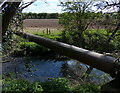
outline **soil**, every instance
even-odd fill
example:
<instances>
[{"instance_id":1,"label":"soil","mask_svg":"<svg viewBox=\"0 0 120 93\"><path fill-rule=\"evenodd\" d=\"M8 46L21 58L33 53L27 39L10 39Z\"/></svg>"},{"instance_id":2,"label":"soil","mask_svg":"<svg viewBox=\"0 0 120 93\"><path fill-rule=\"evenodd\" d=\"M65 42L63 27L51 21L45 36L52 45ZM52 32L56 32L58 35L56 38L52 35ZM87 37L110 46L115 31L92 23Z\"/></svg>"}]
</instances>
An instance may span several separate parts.
<instances>
[{"instance_id":1,"label":"soil","mask_svg":"<svg viewBox=\"0 0 120 93\"><path fill-rule=\"evenodd\" d=\"M24 22L24 28L38 28L45 29L43 28L55 29L59 29L60 27L59 23L59 19L25 19Z\"/></svg>"}]
</instances>

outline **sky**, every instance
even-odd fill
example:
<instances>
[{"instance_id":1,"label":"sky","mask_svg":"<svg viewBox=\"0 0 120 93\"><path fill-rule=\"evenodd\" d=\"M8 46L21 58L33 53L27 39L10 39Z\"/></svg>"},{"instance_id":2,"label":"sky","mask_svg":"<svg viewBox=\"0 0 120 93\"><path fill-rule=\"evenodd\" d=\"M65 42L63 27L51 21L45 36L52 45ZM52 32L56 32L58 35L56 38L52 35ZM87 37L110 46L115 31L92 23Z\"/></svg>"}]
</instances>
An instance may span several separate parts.
<instances>
[{"instance_id":1,"label":"sky","mask_svg":"<svg viewBox=\"0 0 120 93\"><path fill-rule=\"evenodd\" d=\"M30 13L28 12L39 13L61 13L62 11L62 7L57 5L60 5L60 0L37 0L38 1L36 1L28 7L23 10L23 12ZM108 12L117 10L114 8L115 9L112 8L111 9L103 10L103 12ZM119 0L106 0L106 1L113 2L111 1L118 2L119 2ZM23 0L26 2L30 1L32 0ZM65 0L61 0L62 1L67 1ZM95 7L92 8L95 9ZM105 0L102 0L104 1L105 1Z\"/></svg>"},{"instance_id":2,"label":"sky","mask_svg":"<svg viewBox=\"0 0 120 93\"><path fill-rule=\"evenodd\" d=\"M28 14L28 12L39 13L44 13L42 12L47 13L61 13L61 11L62 7L57 5L61 5L60 4L59 0L38 0L36 1L28 7L23 10L23 12L27 12Z\"/></svg>"}]
</instances>

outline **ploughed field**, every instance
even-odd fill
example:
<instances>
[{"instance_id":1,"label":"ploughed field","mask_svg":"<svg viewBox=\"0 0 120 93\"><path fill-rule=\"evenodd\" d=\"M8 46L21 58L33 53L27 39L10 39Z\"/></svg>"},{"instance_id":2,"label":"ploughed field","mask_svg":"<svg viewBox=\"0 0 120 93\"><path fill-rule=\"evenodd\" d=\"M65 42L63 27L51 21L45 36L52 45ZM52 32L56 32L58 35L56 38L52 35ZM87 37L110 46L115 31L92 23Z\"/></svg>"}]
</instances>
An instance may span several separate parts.
<instances>
[{"instance_id":1,"label":"ploughed field","mask_svg":"<svg viewBox=\"0 0 120 93\"><path fill-rule=\"evenodd\" d=\"M60 30L61 28L61 27L59 23L59 19L25 19L23 23L24 25L25 30L27 28L29 28L32 29L30 28L34 29L32 28L37 29L38 27L39 31L41 29L42 30L46 29L55 30ZM99 29L110 28L108 29L112 28L111 29L115 27L114 23L116 23L116 20L110 20L112 21L108 20L107 21L105 20L94 20L92 21L91 22L91 23L88 27L88 29L96 29L101 28ZM112 23L114 24L111 24Z\"/></svg>"},{"instance_id":2,"label":"ploughed field","mask_svg":"<svg viewBox=\"0 0 120 93\"><path fill-rule=\"evenodd\" d=\"M34 28L45 29L49 28L47 29L59 29L60 27L59 23L59 19L25 19L24 22L24 28Z\"/></svg>"},{"instance_id":3,"label":"ploughed field","mask_svg":"<svg viewBox=\"0 0 120 93\"><path fill-rule=\"evenodd\" d=\"M49 34L52 33L57 34L61 33L62 29L62 27L59 23L59 19L25 19L23 23L24 27L24 31L32 34L40 33L41 34L48 34L48 32L50 32ZM110 30L114 30L116 26L115 24L117 23L117 20L106 20L108 21L104 20L92 20L87 29L88 30L93 30L98 31L98 29L100 29L100 33L102 29L104 31L106 29Z\"/></svg>"}]
</instances>

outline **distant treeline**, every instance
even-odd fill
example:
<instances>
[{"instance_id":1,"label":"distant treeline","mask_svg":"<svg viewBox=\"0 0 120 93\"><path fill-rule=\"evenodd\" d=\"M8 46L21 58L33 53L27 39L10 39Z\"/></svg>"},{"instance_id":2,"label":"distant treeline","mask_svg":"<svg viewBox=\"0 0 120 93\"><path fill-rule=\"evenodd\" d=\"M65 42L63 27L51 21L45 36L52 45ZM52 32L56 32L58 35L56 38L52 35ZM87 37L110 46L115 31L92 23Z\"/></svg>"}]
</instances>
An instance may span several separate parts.
<instances>
[{"instance_id":1,"label":"distant treeline","mask_svg":"<svg viewBox=\"0 0 120 93\"><path fill-rule=\"evenodd\" d=\"M30 13L23 13L24 17L24 19L58 19L60 16L61 15L66 13L58 14L60 13L34 13L28 12ZM89 16L85 16L88 17L86 19L90 17L91 16L92 17L96 17L98 19L104 19L109 18L114 19L118 19L118 16L116 12L111 13L107 13L97 12L99 13L91 12L87 12L85 13Z\"/></svg>"},{"instance_id":2,"label":"distant treeline","mask_svg":"<svg viewBox=\"0 0 120 93\"><path fill-rule=\"evenodd\" d=\"M23 13L26 20L27 19L58 19L59 14L57 13L33 13L29 12L31 13Z\"/></svg>"}]
</instances>

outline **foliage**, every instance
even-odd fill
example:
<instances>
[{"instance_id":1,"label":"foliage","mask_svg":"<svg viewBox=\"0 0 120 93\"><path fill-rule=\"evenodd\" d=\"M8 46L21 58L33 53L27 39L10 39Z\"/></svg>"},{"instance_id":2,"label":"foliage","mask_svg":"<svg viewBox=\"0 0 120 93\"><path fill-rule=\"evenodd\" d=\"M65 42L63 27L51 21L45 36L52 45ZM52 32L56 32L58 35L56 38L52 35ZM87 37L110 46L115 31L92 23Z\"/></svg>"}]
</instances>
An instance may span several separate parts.
<instances>
[{"instance_id":1,"label":"foliage","mask_svg":"<svg viewBox=\"0 0 120 93\"><path fill-rule=\"evenodd\" d=\"M21 92L39 92L43 91L43 90L40 84L35 82L32 84L31 84L27 81L23 79L16 80L12 79L10 79L5 81L4 80L2 92L4 93L13 92L18 92L16 93Z\"/></svg>"},{"instance_id":2,"label":"foliage","mask_svg":"<svg viewBox=\"0 0 120 93\"><path fill-rule=\"evenodd\" d=\"M70 89L70 85L68 84L68 80L67 80L64 78L57 78L53 79L50 79L50 81L47 81L41 84L45 92L46 91L69 91Z\"/></svg>"},{"instance_id":3,"label":"foliage","mask_svg":"<svg viewBox=\"0 0 120 93\"><path fill-rule=\"evenodd\" d=\"M49 80L44 82L36 81L32 83L31 83L27 81L22 79L16 80L12 79L8 79L3 81L3 88L2 92L4 93L9 92L24 92L39 93L37 92L41 93L42 91L45 92L54 92L61 91L65 92L65 91L82 93L98 93L100 89L100 86L95 84L90 84L90 83L82 85L79 84L75 86L73 86L68 82L70 81L64 78L51 78L53 79L49 79Z\"/></svg>"},{"instance_id":4,"label":"foliage","mask_svg":"<svg viewBox=\"0 0 120 93\"><path fill-rule=\"evenodd\" d=\"M14 55L36 55L44 53L49 51L49 49L43 47L33 42L21 42L17 44L17 47L14 51Z\"/></svg>"},{"instance_id":5,"label":"foliage","mask_svg":"<svg viewBox=\"0 0 120 93\"><path fill-rule=\"evenodd\" d=\"M25 40L18 37L15 37L14 35L13 40L16 41L16 48L14 48L14 53L12 53L16 56L32 55L35 55L48 54L51 52L53 53L53 51L47 48L41 46L33 42L29 42ZM44 33L38 32L40 33L36 32L38 33L34 32L31 34L33 34L44 37L49 39L58 40L56 41L61 41L61 36L59 31L55 32L57 31L53 31L52 33L52 30L50 34Z\"/></svg>"},{"instance_id":6,"label":"foliage","mask_svg":"<svg viewBox=\"0 0 120 93\"><path fill-rule=\"evenodd\" d=\"M60 18L60 23L63 27L64 29L62 34L63 38L64 39L66 40L64 41L69 41L70 44L74 44L74 45L82 47L83 45L84 47L84 42L83 33L88 27L92 20L95 18L91 12L90 14L90 4L92 3L82 2L67 2L62 5L64 8L63 12L64 10L65 12L60 15L59 20Z\"/></svg>"},{"instance_id":7,"label":"foliage","mask_svg":"<svg viewBox=\"0 0 120 93\"><path fill-rule=\"evenodd\" d=\"M97 85L93 83L94 84L90 83L92 84L88 83L89 84L85 84L81 85L79 84L73 89L79 93L99 93L100 88L101 87Z\"/></svg>"},{"instance_id":8,"label":"foliage","mask_svg":"<svg viewBox=\"0 0 120 93\"><path fill-rule=\"evenodd\" d=\"M120 44L119 40L120 40L119 36L117 36L117 34L120 32L116 33L116 36L117 37L112 38L112 39L109 44L107 41L109 37L109 35L113 34L112 33L107 31L108 30L102 29L97 30L93 29L94 30L89 30L85 31L84 35L85 41L85 48L92 50L95 50L101 52L110 52L114 51L118 52L115 50L119 50L120 46L119 48Z\"/></svg>"},{"instance_id":9,"label":"foliage","mask_svg":"<svg viewBox=\"0 0 120 93\"><path fill-rule=\"evenodd\" d=\"M108 43L107 45L107 39L111 33L110 34L107 30L103 29L95 30L97 29L90 29L92 30L88 30L84 31L83 35L84 41L84 48L91 50L94 50L100 52L105 52L116 51L120 49L120 44L119 39L120 41L119 33L120 32L116 33L116 37L111 40L109 45ZM14 48L14 55L37 55L49 53L52 50L50 50L35 43L31 42L27 42L24 40L20 41L20 39L19 38L19 43L17 44L17 48ZM69 41L65 41L62 37L60 32L53 31L53 33L51 30L51 34L43 33L42 32L36 33L38 32L33 33L33 34L44 37L46 38L55 40L69 43Z\"/></svg>"},{"instance_id":10,"label":"foliage","mask_svg":"<svg viewBox=\"0 0 120 93\"><path fill-rule=\"evenodd\" d=\"M62 41L66 43L67 43L80 47L85 48L91 50L95 50L95 51L103 53L104 52L119 52L120 47L119 28L119 19L118 15L120 14L111 13L107 13L97 12L99 13L92 12L91 8L91 4L93 3L81 2L67 2L62 4L63 7L65 12L60 15L59 20L60 18L60 23L63 27L64 28L62 32ZM92 30L92 26L96 28L94 28Z\"/></svg>"},{"instance_id":11,"label":"foliage","mask_svg":"<svg viewBox=\"0 0 120 93\"><path fill-rule=\"evenodd\" d=\"M24 19L58 19L59 14L57 13L34 13L28 12L30 13L23 13L24 15Z\"/></svg>"}]
</instances>

